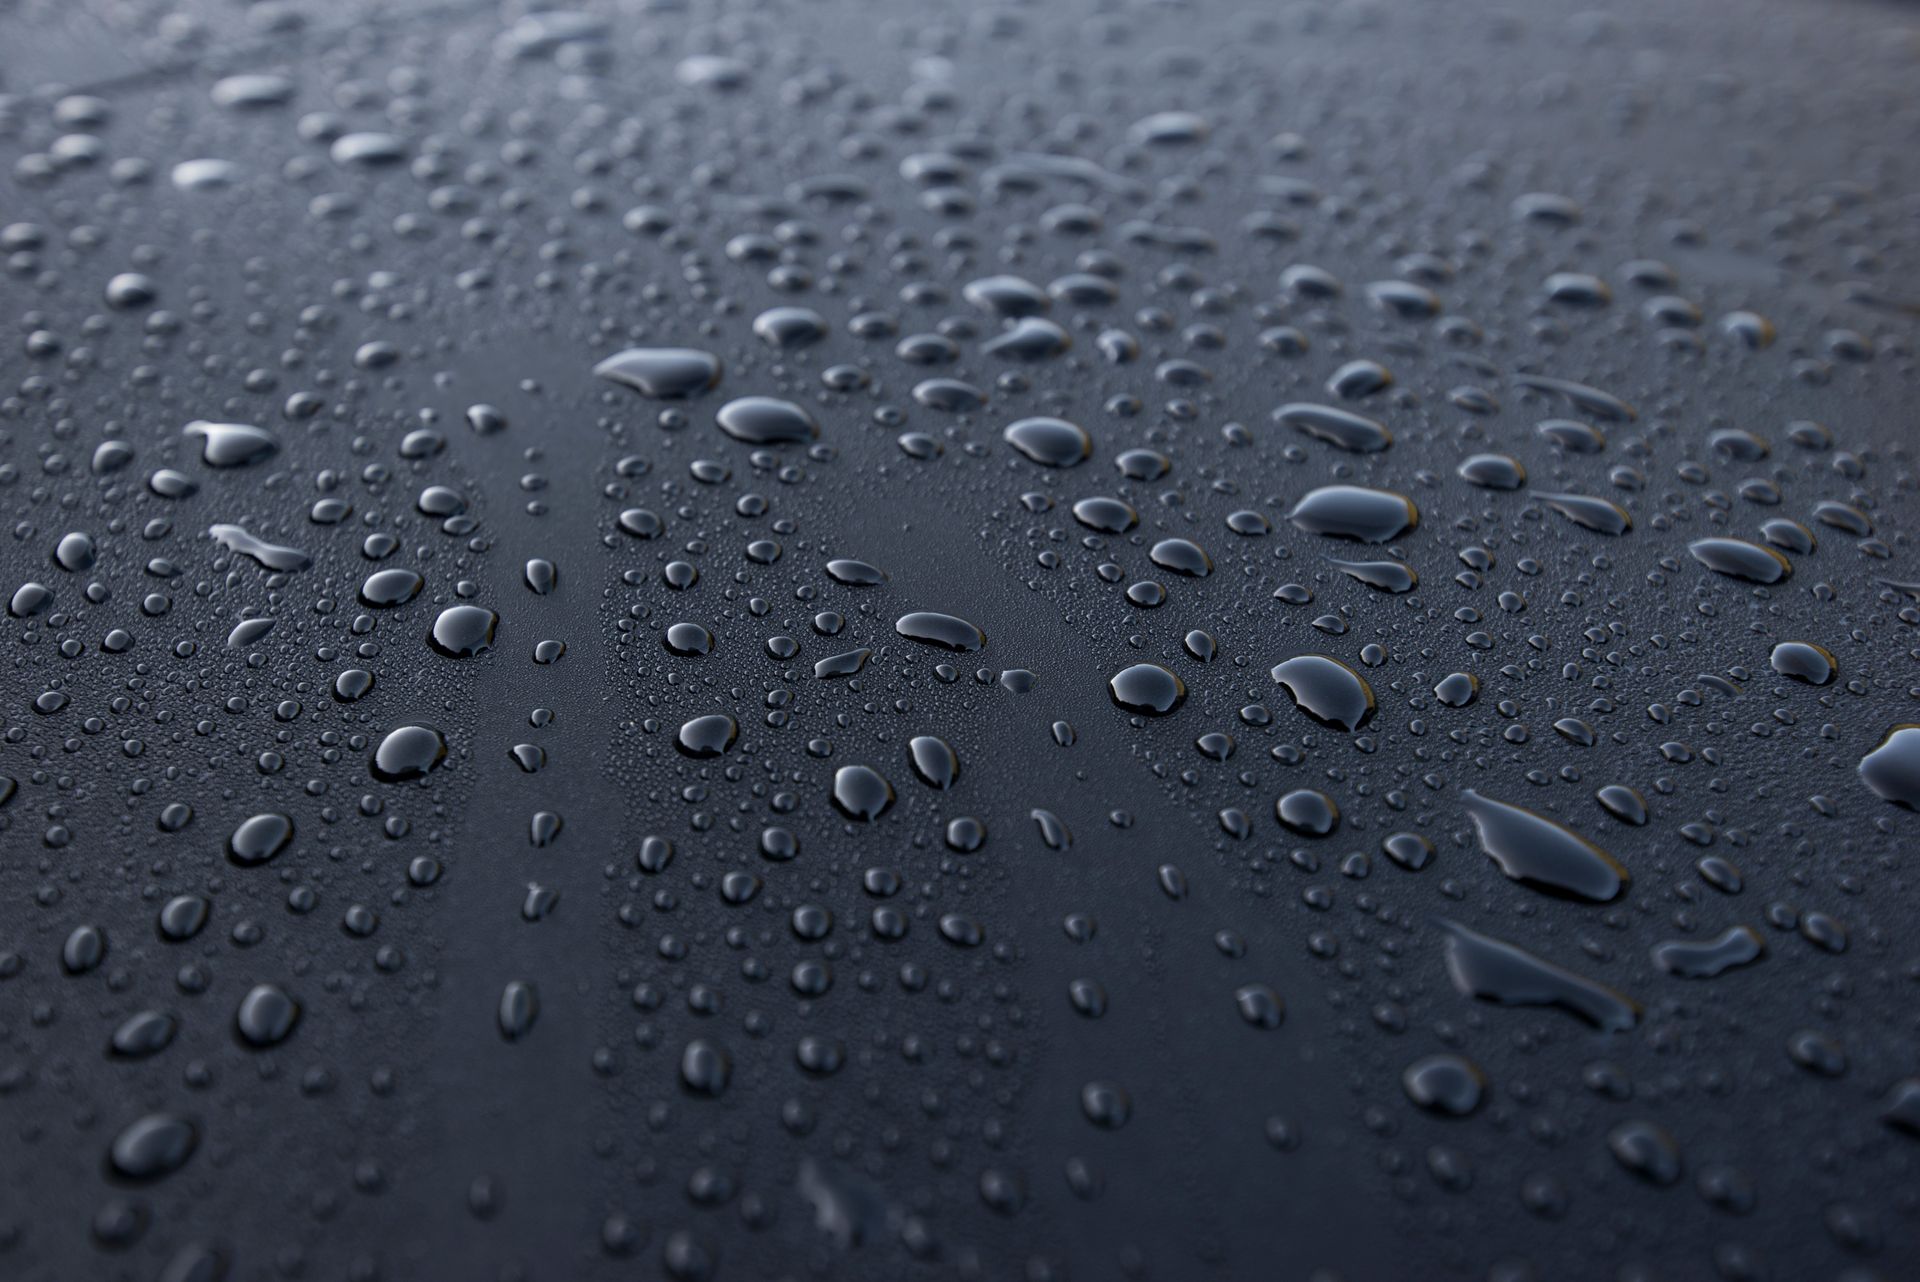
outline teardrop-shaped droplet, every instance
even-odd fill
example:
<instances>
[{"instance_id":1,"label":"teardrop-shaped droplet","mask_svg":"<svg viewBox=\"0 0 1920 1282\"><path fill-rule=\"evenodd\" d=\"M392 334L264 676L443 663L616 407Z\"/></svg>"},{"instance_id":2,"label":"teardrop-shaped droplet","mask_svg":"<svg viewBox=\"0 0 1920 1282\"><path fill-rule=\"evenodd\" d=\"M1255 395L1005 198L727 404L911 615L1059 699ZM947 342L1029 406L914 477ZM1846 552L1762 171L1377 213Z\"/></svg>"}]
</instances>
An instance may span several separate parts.
<instances>
[{"instance_id":1,"label":"teardrop-shaped droplet","mask_svg":"<svg viewBox=\"0 0 1920 1282\"><path fill-rule=\"evenodd\" d=\"M935 789L944 790L951 788L959 776L959 763L957 755L945 740L932 735L921 735L909 740L909 754L914 773L924 782Z\"/></svg>"}]
</instances>

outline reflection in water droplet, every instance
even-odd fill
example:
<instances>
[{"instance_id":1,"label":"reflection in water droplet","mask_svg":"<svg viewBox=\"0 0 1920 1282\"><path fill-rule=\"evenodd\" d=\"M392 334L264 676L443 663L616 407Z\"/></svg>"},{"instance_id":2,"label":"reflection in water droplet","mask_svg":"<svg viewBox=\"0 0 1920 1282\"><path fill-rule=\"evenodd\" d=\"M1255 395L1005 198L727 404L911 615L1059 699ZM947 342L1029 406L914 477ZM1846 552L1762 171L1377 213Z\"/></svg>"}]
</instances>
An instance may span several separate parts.
<instances>
[{"instance_id":1,"label":"reflection in water droplet","mask_svg":"<svg viewBox=\"0 0 1920 1282\"><path fill-rule=\"evenodd\" d=\"M1479 680L1470 673L1455 672L1442 679L1433 688L1434 697L1441 703L1449 707L1466 707L1474 701L1479 691Z\"/></svg>"},{"instance_id":2,"label":"reflection in water droplet","mask_svg":"<svg viewBox=\"0 0 1920 1282\"><path fill-rule=\"evenodd\" d=\"M865 561L842 558L828 561L825 567L829 576L839 583L850 586L876 586L886 581L885 572Z\"/></svg>"},{"instance_id":3,"label":"reflection in water droplet","mask_svg":"<svg viewBox=\"0 0 1920 1282\"><path fill-rule=\"evenodd\" d=\"M531 1032L538 1018L540 1007L538 992L533 984L523 981L510 981L503 988L497 1011L497 1024L502 1037L509 1042L519 1041Z\"/></svg>"},{"instance_id":4,"label":"reflection in water droplet","mask_svg":"<svg viewBox=\"0 0 1920 1282\"><path fill-rule=\"evenodd\" d=\"M1077 501L1072 508L1073 515L1080 524L1103 533L1122 534L1134 527L1138 522L1138 514L1132 506L1118 499L1103 497L1091 497Z\"/></svg>"},{"instance_id":5,"label":"reflection in water droplet","mask_svg":"<svg viewBox=\"0 0 1920 1282\"><path fill-rule=\"evenodd\" d=\"M1266 984L1255 983L1242 986L1235 993L1235 1004L1243 1020L1253 1027L1263 1029L1276 1029L1284 1022L1286 1009L1284 1001L1275 990Z\"/></svg>"},{"instance_id":6,"label":"reflection in water droplet","mask_svg":"<svg viewBox=\"0 0 1920 1282\"><path fill-rule=\"evenodd\" d=\"M1608 785L1599 789L1595 795L1602 807L1615 818L1631 826L1643 826L1650 820L1645 801L1637 791L1624 785Z\"/></svg>"},{"instance_id":7,"label":"reflection in water droplet","mask_svg":"<svg viewBox=\"0 0 1920 1282\"><path fill-rule=\"evenodd\" d=\"M1630 1120L1614 1127L1606 1136L1609 1149L1623 1169L1654 1185L1667 1186L1677 1182L1682 1172L1682 1161L1678 1146L1671 1135L1659 1126L1645 1120Z\"/></svg>"},{"instance_id":8,"label":"reflection in water droplet","mask_svg":"<svg viewBox=\"0 0 1920 1282\"><path fill-rule=\"evenodd\" d=\"M154 1181L174 1173L184 1166L197 1148L200 1133L192 1122L172 1114L155 1113L143 1116L122 1129L115 1137L109 1149L108 1161L113 1173L122 1179L138 1182Z\"/></svg>"},{"instance_id":9,"label":"reflection in water droplet","mask_svg":"<svg viewBox=\"0 0 1920 1282\"><path fill-rule=\"evenodd\" d=\"M1206 552L1196 544L1186 539L1172 538L1156 542L1149 551L1149 558L1157 566L1188 577L1205 577L1212 572L1212 563Z\"/></svg>"},{"instance_id":10,"label":"reflection in water droplet","mask_svg":"<svg viewBox=\"0 0 1920 1282\"><path fill-rule=\"evenodd\" d=\"M291 1035L301 1016L301 1006L277 984L258 984L248 991L237 1010L235 1021L237 1031L244 1042L253 1048L263 1049L277 1045Z\"/></svg>"}]
</instances>

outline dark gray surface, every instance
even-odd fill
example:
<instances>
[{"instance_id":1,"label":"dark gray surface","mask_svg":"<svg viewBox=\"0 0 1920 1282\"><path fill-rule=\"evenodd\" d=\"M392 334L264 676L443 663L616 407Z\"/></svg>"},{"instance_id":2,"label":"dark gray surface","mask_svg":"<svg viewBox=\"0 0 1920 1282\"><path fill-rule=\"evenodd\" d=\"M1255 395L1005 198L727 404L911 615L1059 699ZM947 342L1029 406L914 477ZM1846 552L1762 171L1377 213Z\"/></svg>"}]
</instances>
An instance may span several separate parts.
<instances>
[{"instance_id":1,"label":"dark gray surface","mask_svg":"<svg viewBox=\"0 0 1920 1282\"><path fill-rule=\"evenodd\" d=\"M1889 1089L1920 1072L1911 815L1865 788L1856 766L1915 707L1912 500L1920 273L1920 17L1900 4L1409 5L1058 4L992 7L793 2L601 6L596 38L514 53L515 11L476 6L6 4L0 18L0 146L10 247L0 429L1 584L53 589L33 618L8 618L0 846L0 1278L781 1278L1907 1279L1920 1276L1913 1138L1882 1121ZM1448 980L1443 918L1533 951L1642 1005L1633 1030L1600 1034L1561 1011L1475 1002ZM1542 812L1608 850L1633 884L1603 905L1548 896L1503 878L1477 842L1463 789ZM961 295L979 277L1057 281L1095 252L1119 267L1111 304L1053 303L1072 350L1030 365L981 352L1001 323ZM1343 482L1409 494L1421 524L1383 550L1330 541L1284 519L1310 488ZM591 375L607 354L645 345L702 347L726 363L718 389L670 408ZM1361 667L1379 708L1357 735L1314 725L1266 673L1302 652ZM1763 589L1709 572L1686 549L1779 516L1817 534L1785 582ZM758 393L808 403L820 441L759 457L713 424L726 399ZM190 1120L199 1144L177 1173L131 1185L108 1168L114 1137L156 1112ZM1471 1117L1424 1114L1400 1084L1406 1066L1437 1052L1468 1057L1489 1081ZM1765 937L1763 959L1708 981L1671 977L1649 953L1739 924ZM1392 428L1384 453L1344 454L1269 417L1294 401L1344 405ZM439 727L451 753L424 785L373 780L372 748L396 725ZM1053 472L1016 456L1000 430L1037 413L1083 424L1092 460ZM1137 661L1174 669L1188 696L1170 717L1135 720L1108 701L1106 678ZM491 653L453 662L425 644L433 616L464 593L502 616ZM181 427L199 419L267 427L279 453L249 468L211 469ZM303 1009L289 1039L263 1051L238 1039L235 1010L254 984L279 984ZM1672 1135L1683 1170L1665 1187L1624 1170L1608 1136L1639 1121ZM990 638L979 655L944 656L893 635L907 610L961 614ZM898 795L878 823L848 823L828 801L834 770L871 764ZM1633 404L1634 422L1604 422L1520 385L1525 373L1579 380ZM294 842L267 866L234 867L226 836L265 811L292 817ZM312 114L398 139L398 165L337 165ZM1621 538L1581 530L1537 501L1547 491L1606 496L1633 517ZM220 522L310 554L311 567L277 577L206 536ZM1342 823L1319 840L1282 831L1273 802L1301 787L1329 794ZM1367 285L1430 271L1442 316L1409 320L1371 303ZM1798 639L1833 651L1839 679L1819 689L1771 673L1771 646ZM774 304L814 308L829 336L778 353L750 325ZM680 723L719 710L739 719L738 743L711 763L673 750ZM1423 578L1413 594L1382 595L1324 562L1402 556ZM685 1090L679 1062L694 1038L726 1047L732 1079L718 1099ZM238 72L286 75L291 99L242 111L214 104L213 85ZM157 1055L111 1059L113 1029L147 1009L179 1021ZM1123 496L1142 518L1132 535L1094 536L1068 510L1088 495ZM990 394L976 414L931 411L909 394L926 377L964 378ZM944 794L914 778L907 740L947 739L962 773ZM1476 490L1454 470L1481 451L1517 456L1529 489ZM355 601L367 573L416 569L426 590L391 611ZM1393 389L1344 403L1323 384L1357 357L1391 369ZM160 942L160 905L186 892L213 904L197 939ZM432 484L464 495L475 528L448 535L415 504ZM1563 453L1534 426L1564 416L1596 421L1602 453ZM1208 550L1204 580L1156 569L1147 548L1174 536ZM894 354L899 338L947 329L960 358L926 369ZM1131 1120L1099 1130L1080 1104L1088 1082L1123 1086ZM957 191L928 197L903 160L958 152ZM498 1014L508 983L537 989L538 1019L509 1042ZM1845 1049L1837 1076L1802 1068L1789 1047L1809 1030ZM1135 122L1192 111L1207 138L1141 143ZM1645 795L1651 823L1619 825L1593 799L1613 783ZM1417 873L1380 854L1393 831L1423 832L1439 853ZM1285 1000L1279 1028L1253 1027L1234 1000L1251 983ZM1602 277L1606 306L1550 301L1556 272ZM78 926L105 933L100 965L68 975L61 950ZM714 654L671 656L660 635L683 619L713 630ZM176 163L229 160L232 186L178 190ZM1209 249L1138 243L1132 221L1203 231ZM685 84L693 55L738 58L739 84ZM838 1043L845 1065L822 1077L795 1063L803 1037ZM1172 461L1164 479L1127 480L1113 460L1143 446ZM1767 459L1729 460L1708 439L1736 427L1768 441ZM880 566L884 585L844 587L823 569L836 556ZM985 822L985 847L954 855L941 832L959 814ZM1480 678L1476 702L1447 708L1429 691L1456 670ZM803 998L788 978L804 960L830 963L831 991ZM1567 198L1570 227L1515 212L1532 192ZM858 677L816 680L815 661L871 646ZM1694 867L1711 854L1739 866L1744 890L1715 890ZM789 924L797 905L831 910L832 934L807 942ZM109 307L109 279L147 275L153 302ZM1282 283L1302 263L1343 285L1322 301ZM1721 323L1750 310L1778 336L1755 351ZM749 905L728 906L719 882L739 870L766 883ZM1865 537L1814 520L1824 500L1864 513ZM799 835L790 863L757 854L770 823ZM848 321L867 310L897 317L896 336L858 338ZM55 563L70 530L98 545L91 569ZM615 524L634 505L667 518L651 542ZM636 870L645 834L675 843L665 872ZM1140 359L1110 364L1096 338L1130 330ZM529 881L559 892L551 916L522 920ZM364 700L330 697L346 667L375 674ZM199 490L162 500L146 478L170 466ZM1646 310L1662 294L1697 305L1696 327ZM109 438L135 451L117 474L88 465ZM1075 1013L1077 979L1105 988L1104 1016ZM522 585L532 557L559 567L552 595ZM1043 844L1033 809L1066 822L1071 848ZM868 925L884 903L911 923L890 943ZM980 927L975 949L941 938L948 913ZM1496 559L1474 586L1455 554L1477 545ZM277 621L251 646L225 642L247 615ZM1789 442L1802 420L1828 425L1830 451ZM446 438L433 458L400 456L417 428ZM622 225L638 205L664 209L669 232ZM352 503L342 525L307 519L323 496ZM504 411L504 432L470 431L473 403ZM1463 384L1498 399L1483 416L1448 399ZM871 385L828 392L821 372L843 364ZM1203 386L1169 385L1167 360L1204 366ZM1214 730L1238 741L1224 764L1194 750ZM1138 610L1124 587L1161 582L1167 603ZM1264 539L1228 531L1245 508L1273 522ZM1181 649L1196 627L1219 641L1210 665ZM1286 324L1308 344L1286 356L1260 335ZM382 530L400 547L377 567L359 545ZM538 811L565 821L545 848L527 836ZM1639 260L1667 263L1672 286L1635 283ZM530 741L549 763L526 775L507 750ZM899 874L890 900L862 889L871 868ZM1598 735L1582 748L1551 728L1571 716ZM1098 1196L1076 1196L1069 1163L1098 1172ZM394 345L391 366L355 366L368 342ZM700 570L683 593L662 582L673 559ZM1745 1214L1701 1191L1751 1186ZM803 185L844 174L841 202Z\"/></svg>"}]
</instances>

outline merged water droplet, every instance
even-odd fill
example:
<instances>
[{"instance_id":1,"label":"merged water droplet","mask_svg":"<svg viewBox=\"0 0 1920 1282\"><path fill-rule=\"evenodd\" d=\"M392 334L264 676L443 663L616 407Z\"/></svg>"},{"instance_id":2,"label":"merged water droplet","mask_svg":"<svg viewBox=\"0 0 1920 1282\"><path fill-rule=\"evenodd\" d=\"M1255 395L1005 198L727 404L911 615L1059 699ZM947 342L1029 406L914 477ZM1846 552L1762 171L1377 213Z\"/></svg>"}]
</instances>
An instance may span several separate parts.
<instances>
[{"instance_id":1,"label":"merged water droplet","mask_svg":"<svg viewBox=\"0 0 1920 1282\"><path fill-rule=\"evenodd\" d=\"M1483 849L1510 879L1548 893L1597 902L1609 902L1623 893L1632 878L1611 855L1570 829L1533 812L1491 799L1469 788L1461 793L1463 804L1475 826Z\"/></svg>"},{"instance_id":2,"label":"merged water droplet","mask_svg":"<svg viewBox=\"0 0 1920 1282\"><path fill-rule=\"evenodd\" d=\"M1499 1005L1550 1007L1560 1009L1605 1032L1625 1032L1636 1025L1641 1010L1637 1003L1612 989L1585 978L1505 942L1443 919L1438 922L1446 936L1445 959L1451 977L1460 994Z\"/></svg>"},{"instance_id":3,"label":"merged water droplet","mask_svg":"<svg viewBox=\"0 0 1920 1282\"><path fill-rule=\"evenodd\" d=\"M276 436L262 428L245 424L218 423L196 420L183 427L183 434L200 440L203 460L210 466L220 468L242 467L262 461L278 452L279 444Z\"/></svg>"},{"instance_id":4,"label":"merged water droplet","mask_svg":"<svg viewBox=\"0 0 1920 1282\"><path fill-rule=\"evenodd\" d=\"M241 526L230 524L215 524L209 528L209 535L229 551L248 556L267 569L288 573L306 570L312 563L312 557L299 549L273 544L254 536Z\"/></svg>"},{"instance_id":5,"label":"merged water droplet","mask_svg":"<svg viewBox=\"0 0 1920 1282\"><path fill-rule=\"evenodd\" d=\"M1766 949L1763 937L1750 926L1732 926L1710 941L1666 941L1654 947L1651 954L1654 963L1666 973L1681 978L1702 979L1715 977L1729 970L1751 964L1764 956Z\"/></svg>"}]
</instances>

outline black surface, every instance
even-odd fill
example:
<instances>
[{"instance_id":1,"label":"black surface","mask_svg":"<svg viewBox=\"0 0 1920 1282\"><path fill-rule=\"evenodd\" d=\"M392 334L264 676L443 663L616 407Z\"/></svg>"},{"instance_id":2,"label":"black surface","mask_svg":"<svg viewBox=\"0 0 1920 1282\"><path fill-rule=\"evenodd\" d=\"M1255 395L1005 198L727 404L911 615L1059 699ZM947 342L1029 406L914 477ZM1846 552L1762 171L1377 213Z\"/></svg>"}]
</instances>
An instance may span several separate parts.
<instances>
[{"instance_id":1,"label":"black surface","mask_svg":"<svg viewBox=\"0 0 1920 1282\"><path fill-rule=\"evenodd\" d=\"M1915 819L1902 739L1862 779L1860 761L1915 712L1915 327L1920 314L1920 20L1900 4L1462 5L674 3L603 5L554 42L495 6L13 3L0 7L0 155L7 167L0 475L6 624L0 841L0 1278L25 1280L786 1278L1909 1279L1920 1277ZM1342 484L1409 496L1419 525L1379 546L1311 534L1286 519L1311 489ZM718 386L666 403L592 372L631 347L697 348L721 360ZM1005 292L1009 313L1044 309L1072 346L1022 361L966 285L1005 274L1045 287L1079 271L1053 302ZM1775 565L1688 546L1780 518L1816 537L1770 587L1711 570ZM1311 718L1268 671L1305 653L1340 659L1375 695L1324 689ZM1001 436L1031 417L1083 426L1089 461L1041 468ZM272 456L210 467L193 421L264 428ZM984 649L942 651L895 632L917 610L976 624ZM772 306L811 308L825 334L779 351L753 325ZM1838 675L1815 687L1768 666L1778 642L1824 646ZM454 604L498 613L489 651L447 658L486 629L429 631ZM1518 459L1523 488L1477 488L1455 471L1479 453ZM1097 495L1130 504L1137 527L1098 534L1070 510ZM367 576L400 567L424 580L400 605L362 605ZM805 423L715 414L748 395L803 403ZM391 164L333 158L339 132L391 135ZM232 106L237 74L284 75L287 94ZM211 906L191 940L161 932L181 895ZM711 654L670 654L662 637L683 621L712 633ZM301 553L269 571L217 524ZM228 161L230 183L183 190L177 164ZM1649 822L1630 826L1595 797L1631 787ZM1367 533L1336 499L1302 524ZM966 854L943 836L958 817L987 834Z\"/></svg>"}]
</instances>

